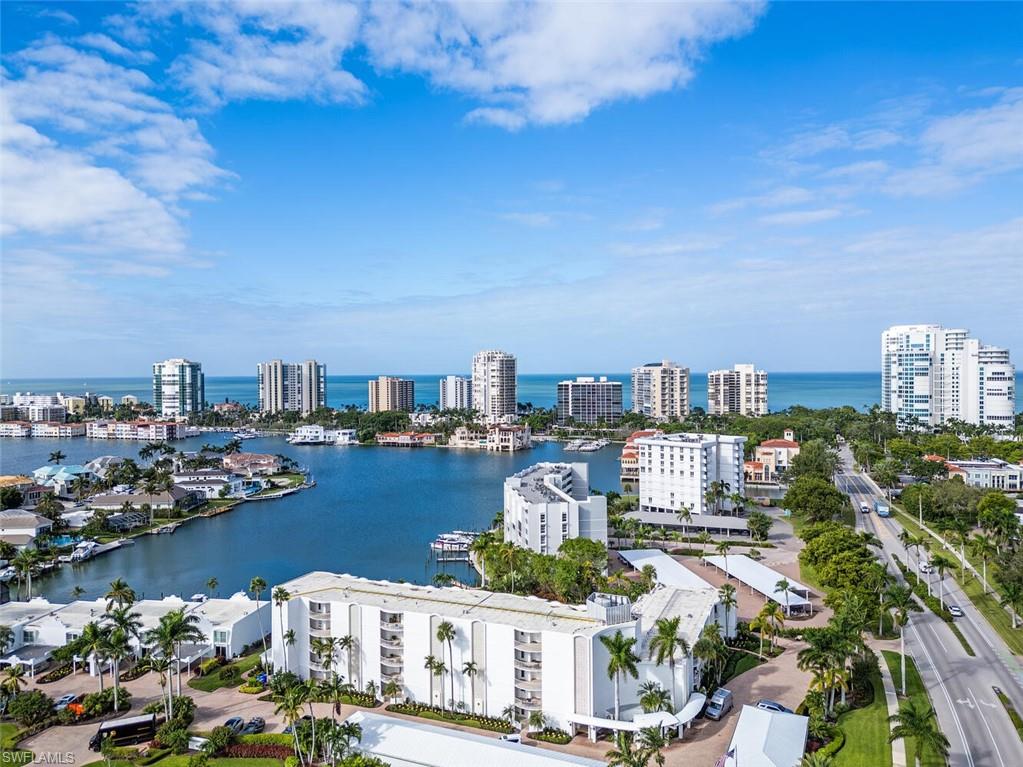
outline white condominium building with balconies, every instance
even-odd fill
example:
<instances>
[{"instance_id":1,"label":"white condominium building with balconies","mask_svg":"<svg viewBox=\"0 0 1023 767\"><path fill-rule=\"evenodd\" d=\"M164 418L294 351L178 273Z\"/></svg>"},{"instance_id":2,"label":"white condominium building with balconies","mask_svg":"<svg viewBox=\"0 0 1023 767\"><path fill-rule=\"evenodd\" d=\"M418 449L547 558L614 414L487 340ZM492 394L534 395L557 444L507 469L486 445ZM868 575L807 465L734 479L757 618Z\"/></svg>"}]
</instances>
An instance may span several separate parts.
<instances>
[{"instance_id":1,"label":"white condominium building with balconies","mask_svg":"<svg viewBox=\"0 0 1023 767\"><path fill-rule=\"evenodd\" d=\"M978 339L970 338L968 329L949 329L938 325L900 325L888 328L881 335L882 375L881 408L897 415L900 424L915 423L927 427L939 426L952 418L976 425L988 425L1007 430L1013 426L1015 407L1015 370L1007 349L982 345Z\"/></svg>"},{"instance_id":2,"label":"white condominium building with balconies","mask_svg":"<svg viewBox=\"0 0 1023 767\"><path fill-rule=\"evenodd\" d=\"M472 408L472 382L470 378L453 375L449 375L439 380L439 410L466 410Z\"/></svg>"},{"instance_id":3,"label":"white condominium building with balconies","mask_svg":"<svg viewBox=\"0 0 1023 767\"><path fill-rule=\"evenodd\" d=\"M574 538L586 538L607 544L607 505L605 496L589 496L588 463L556 463L542 462L534 465L507 478L504 484L504 540L542 554L556 554L564 541Z\"/></svg>"},{"instance_id":4,"label":"white condominium building with balconies","mask_svg":"<svg viewBox=\"0 0 1023 767\"><path fill-rule=\"evenodd\" d=\"M620 381L609 381L605 375L598 378L580 376L573 380L560 381L557 385L557 402L556 407L558 422L563 425L571 423L616 425L621 419L623 406L622 385Z\"/></svg>"},{"instance_id":5,"label":"white condominium building with balconies","mask_svg":"<svg viewBox=\"0 0 1023 767\"><path fill-rule=\"evenodd\" d=\"M749 416L760 416L768 413L768 377L766 371L756 369L753 364L736 364L732 370L716 370L708 373L708 413L714 415L734 413Z\"/></svg>"},{"instance_id":6,"label":"white condominium building with balconies","mask_svg":"<svg viewBox=\"0 0 1023 767\"><path fill-rule=\"evenodd\" d=\"M368 412L404 411L409 413L415 409L415 392L413 380L386 376L381 376L377 379L368 381Z\"/></svg>"},{"instance_id":7,"label":"white condominium building with balconies","mask_svg":"<svg viewBox=\"0 0 1023 767\"><path fill-rule=\"evenodd\" d=\"M676 433L637 438L634 443L638 454L639 476L639 507L632 515L644 522L679 526L677 513L685 507L694 515L715 513L714 504L708 502L707 494L714 482L727 495L744 492L744 452L745 436ZM730 503L724 498L719 505L721 509L730 508Z\"/></svg>"},{"instance_id":8,"label":"white condominium building with balconies","mask_svg":"<svg viewBox=\"0 0 1023 767\"><path fill-rule=\"evenodd\" d=\"M598 637L618 633L637 639L638 677L622 679L620 696L624 712L638 709L639 685L649 680L676 691L676 710L680 709L699 682L698 664L690 656L677 658L674 681L668 665L649 662L648 639L658 617L681 617L680 633L692 647L706 624L726 625L715 588L679 589L660 586L633 604L624 596L595 594L583 605L569 605L537 598L471 588L426 586L373 580L325 572L312 572L280 585L291 595L272 616L273 664L306 678L325 679L334 671L360 689L373 682L380 689L391 680L400 686L400 697L431 705L460 706L480 715L499 716L511 705L520 721L536 710L545 713L555 726L574 732L594 717L607 718L614 707L614 686L607 674L608 653ZM315 651L317 638L350 638L350 648L325 657ZM438 626L448 622L455 633L450 643L437 640ZM431 657L447 667L443 674L434 673L426 664ZM288 631L293 631L293 641L282 641ZM475 674L462 671L472 662Z\"/></svg>"},{"instance_id":9,"label":"white condominium building with balconies","mask_svg":"<svg viewBox=\"0 0 1023 767\"><path fill-rule=\"evenodd\" d=\"M307 360L302 363L286 363L279 359L257 364L259 408L262 413L275 413L287 411L294 411L306 415L324 407L326 403L326 366L314 360Z\"/></svg>"},{"instance_id":10,"label":"white condominium building with balconies","mask_svg":"<svg viewBox=\"0 0 1023 767\"><path fill-rule=\"evenodd\" d=\"M490 423L499 422L517 414L517 362L513 355L497 350L485 350L474 355L472 363L472 406Z\"/></svg>"},{"instance_id":11,"label":"white condominium building with balconies","mask_svg":"<svg viewBox=\"0 0 1023 767\"><path fill-rule=\"evenodd\" d=\"M657 420L682 419L690 413L690 368L679 366L667 359L660 362L648 363L632 369L632 411Z\"/></svg>"},{"instance_id":12,"label":"white condominium building with balconies","mask_svg":"<svg viewBox=\"0 0 1023 767\"><path fill-rule=\"evenodd\" d=\"M200 363L181 358L175 358L153 364L153 404L156 412L165 418L182 418L203 411L205 404L204 376Z\"/></svg>"}]
</instances>

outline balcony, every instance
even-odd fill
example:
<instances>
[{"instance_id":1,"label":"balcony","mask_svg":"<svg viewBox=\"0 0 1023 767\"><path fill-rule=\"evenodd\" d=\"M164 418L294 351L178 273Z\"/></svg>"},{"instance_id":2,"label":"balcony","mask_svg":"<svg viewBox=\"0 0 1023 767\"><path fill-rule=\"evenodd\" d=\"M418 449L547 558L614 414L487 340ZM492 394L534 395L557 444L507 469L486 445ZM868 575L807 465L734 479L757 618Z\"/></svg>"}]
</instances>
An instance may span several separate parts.
<instances>
[{"instance_id":1,"label":"balcony","mask_svg":"<svg viewBox=\"0 0 1023 767\"><path fill-rule=\"evenodd\" d=\"M530 653L538 653L542 652L542 644L539 642L527 642L516 640L514 644L514 649L519 652Z\"/></svg>"},{"instance_id":2,"label":"balcony","mask_svg":"<svg viewBox=\"0 0 1023 767\"><path fill-rule=\"evenodd\" d=\"M523 658L515 657L514 662L515 669L532 670L539 671L542 666L541 661L529 660Z\"/></svg>"},{"instance_id":3,"label":"balcony","mask_svg":"<svg viewBox=\"0 0 1023 767\"><path fill-rule=\"evenodd\" d=\"M390 649L403 649L403 640L399 637L382 637L380 641L381 646Z\"/></svg>"},{"instance_id":4,"label":"balcony","mask_svg":"<svg viewBox=\"0 0 1023 767\"><path fill-rule=\"evenodd\" d=\"M516 690L521 690L533 692L539 692L542 688L542 683L541 679L538 678L534 679L515 679L515 686Z\"/></svg>"},{"instance_id":5,"label":"balcony","mask_svg":"<svg viewBox=\"0 0 1023 767\"><path fill-rule=\"evenodd\" d=\"M387 666L400 668L403 664L403 657L399 655L386 655L381 657L381 664Z\"/></svg>"},{"instance_id":6,"label":"balcony","mask_svg":"<svg viewBox=\"0 0 1023 767\"><path fill-rule=\"evenodd\" d=\"M393 667L383 668L382 666L381 673L381 677L386 680L402 682L402 674L400 669L395 670Z\"/></svg>"},{"instance_id":7,"label":"balcony","mask_svg":"<svg viewBox=\"0 0 1023 767\"><path fill-rule=\"evenodd\" d=\"M542 702L539 697L527 698L516 697L515 705L519 708L527 711L542 710Z\"/></svg>"},{"instance_id":8,"label":"balcony","mask_svg":"<svg viewBox=\"0 0 1023 767\"><path fill-rule=\"evenodd\" d=\"M381 628L391 631L399 633L403 631L403 623L400 621L389 621L381 620Z\"/></svg>"}]
</instances>

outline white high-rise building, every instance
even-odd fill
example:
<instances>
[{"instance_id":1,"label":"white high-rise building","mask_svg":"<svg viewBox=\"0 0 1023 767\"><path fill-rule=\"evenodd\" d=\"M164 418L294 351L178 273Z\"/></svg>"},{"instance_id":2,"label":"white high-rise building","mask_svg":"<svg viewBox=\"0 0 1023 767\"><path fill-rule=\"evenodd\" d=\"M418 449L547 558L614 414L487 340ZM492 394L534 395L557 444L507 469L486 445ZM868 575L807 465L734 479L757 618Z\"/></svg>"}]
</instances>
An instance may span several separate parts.
<instances>
[{"instance_id":1,"label":"white high-rise building","mask_svg":"<svg viewBox=\"0 0 1023 767\"><path fill-rule=\"evenodd\" d=\"M325 366L313 360L308 360L302 363L285 363L279 359L257 364L258 391L260 411L264 413L276 413L286 411L294 411L306 415L326 406L326 377Z\"/></svg>"},{"instance_id":2,"label":"white high-rise building","mask_svg":"<svg viewBox=\"0 0 1023 767\"><path fill-rule=\"evenodd\" d=\"M472 409L472 382L469 378L453 375L449 375L439 380L439 406L440 410L459 409Z\"/></svg>"},{"instance_id":3,"label":"white high-rise building","mask_svg":"<svg viewBox=\"0 0 1023 767\"><path fill-rule=\"evenodd\" d=\"M944 328L938 325L902 325L888 328L881 335L882 375L881 408L896 414L900 423L917 422L923 426L937 426L954 419L977 425L1011 428L1014 420L1015 402L1015 371L1007 349L982 345L978 339L970 338L968 330Z\"/></svg>"},{"instance_id":4,"label":"white high-rise building","mask_svg":"<svg viewBox=\"0 0 1023 767\"><path fill-rule=\"evenodd\" d=\"M639 715L640 684L652 681L674 693L676 711L682 708L700 681L699 661L680 653L673 668L649 659L648 644L659 618L680 618L679 633L692 648L706 625L728 626L721 633L734 636L734 609L727 616L714 587L676 588L660 585L633 604L625 595L591 594L584 605L570 605L538 598L473 588L428 586L374 580L327 572L312 572L280 585L291 597L272 613L272 659L275 668L287 668L302 678L322 680L337 672L357 688L396 682L402 689L398 697L449 709L463 702L468 712L499 717L510 705L520 721L541 710L557 728L596 735L594 718L608 718L613 710L615 684L607 675L608 653L599 637L620 634L636 640L637 676L622 675L619 692L624 720ZM350 647L324 659L312 650L314 638L350 637ZM440 623L449 623L454 635L449 643L436 639ZM444 663L449 673L436 674L424 663L429 656ZM477 673L459 673L471 661Z\"/></svg>"},{"instance_id":5,"label":"white high-rise building","mask_svg":"<svg viewBox=\"0 0 1023 767\"><path fill-rule=\"evenodd\" d=\"M744 452L745 436L676 433L641 437L634 441L638 456L639 478L639 507L633 516L647 523L678 525L677 513L685 507L694 515L715 513L714 504L709 502L707 495L716 481L725 495L744 494ZM732 508L726 497L719 502L719 510Z\"/></svg>"},{"instance_id":6,"label":"white high-rise building","mask_svg":"<svg viewBox=\"0 0 1023 767\"><path fill-rule=\"evenodd\" d=\"M553 463L545 462L536 464L507 478L504 484L504 540L543 554L556 554L564 541L574 538L586 538L607 544L607 504L605 496L589 496L588 463Z\"/></svg>"},{"instance_id":7,"label":"white high-rise building","mask_svg":"<svg viewBox=\"0 0 1023 767\"><path fill-rule=\"evenodd\" d=\"M714 415L734 413L749 416L760 416L768 413L768 379L766 371L756 369L753 364L736 364L732 370L716 370L708 373L708 413Z\"/></svg>"},{"instance_id":8,"label":"white high-rise building","mask_svg":"<svg viewBox=\"0 0 1023 767\"><path fill-rule=\"evenodd\" d=\"M667 359L660 362L648 363L632 369L632 411L659 420L686 417L690 411L690 368L679 366Z\"/></svg>"},{"instance_id":9,"label":"white high-rise building","mask_svg":"<svg viewBox=\"0 0 1023 767\"><path fill-rule=\"evenodd\" d=\"M559 382L557 386L557 415L559 424L566 424L572 421L581 424L593 424L604 423L608 425L615 425L621 420L623 404L622 386L621 382L608 380L605 375L599 378L583 377Z\"/></svg>"},{"instance_id":10,"label":"white high-rise building","mask_svg":"<svg viewBox=\"0 0 1023 767\"><path fill-rule=\"evenodd\" d=\"M472 366L472 405L489 422L497 422L517 414L517 382L516 359L513 355L497 350L485 350L474 355Z\"/></svg>"},{"instance_id":11,"label":"white high-rise building","mask_svg":"<svg viewBox=\"0 0 1023 767\"><path fill-rule=\"evenodd\" d=\"M175 358L153 364L153 404L155 409L162 417L169 418L187 417L191 414L201 412L205 406L204 376L200 363L181 358Z\"/></svg>"}]
</instances>

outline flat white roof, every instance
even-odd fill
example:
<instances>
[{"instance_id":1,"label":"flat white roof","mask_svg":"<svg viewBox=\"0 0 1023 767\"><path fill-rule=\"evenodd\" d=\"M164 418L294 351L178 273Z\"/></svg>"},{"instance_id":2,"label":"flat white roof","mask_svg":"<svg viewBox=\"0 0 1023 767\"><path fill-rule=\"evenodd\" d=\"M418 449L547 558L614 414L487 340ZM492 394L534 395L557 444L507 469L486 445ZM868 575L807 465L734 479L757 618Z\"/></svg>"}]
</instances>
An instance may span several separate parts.
<instances>
[{"instance_id":1,"label":"flat white roof","mask_svg":"<svg viewBox=\"0 0 1023 767\"><path fill-rule=\"evenodd\" d=\"M633 614L641 616L641 625L644 630L640 655L646 657L648 653L647 646L658 619L680 617L679 632L691 646L696 643L702 630L707 624L720 600L718 590L713 588L681 589L668 586L658 586L652 591L641 596L633 606Z\"/></svg>"},{"instance_id":2,"label":"flat white roof","mask_svg":"<svg viewBox=\"0 0 1023 767\"><path fill-rule=\"evenodd\" d=\"M728 750L736 755L724 759L724 767L793 767L799 764L804 753L808 727L808 718L800 715L770 711L743 704Z\"/></svg>"},{"instance_id":3,"label":"flat white roof","mask_svg":"<svg viewBox=\"0 0 1023 767\"><path fill-rule=\"evenodd\" d=\"M809 588L793 579L742 554L730 554L727 558L727 570L729 575L735 577L741 582L782 605L795 606L804 606L810 604L809 600L796 592L811 592ZM725 567L725 557L718 555L705 556L706 561L724 571ZM790 583L788 596L775 586L783 577Z\"/></svg>"},{"instance_id":4,"label":"flat white roof","mask_svg":"<svg viewBox=\"0 0 1023 767\"><path fill-rule=\"evenodd\" d=\"M362 737L357 747L361 751L378 757L395 767L555 767L561 765L582 765L586 767L606 767L603 762L532 746L509 743L492 736L477 735L457 730L390 717L359 710L348 719L362 727Z\"/></svg>"},{"instance_id":5,"label":"flat white roof","mask_svg":"<svg viewBox=\"0 0 1023 767\"><path fill-rule=\"evenodd\" d=\"M351 603L376 606L386 611L403 612L426 612L449 618L466 618L510 625L525 631L550 631L568 633L590 633L604 628L606 624L588 614L586 606L565 604L530 596L521 596L478 589L455 587L439 587L368 579L345 574L315 571L282 584L294 598L304 597L313 601Z\"/></svg>"},{"instance_id":6,"label":"flat white roof","mask_svg":"<svg viewBox=\"0 0 1023 767\"><path fill-rule=\"evenodd\" d=\"M711 584L697 575L660 549L644 549L642 550L625 550L617 552L635 569L640 570L647 564L652 565L655 569L658 583L678 588L689 589L714 588Z\"/></svg>"},{"instance_id":7,"label":"flat white roof","mask_svg":"<svg viewBox=\"0 0 1023 767\"><path fill-rule=\"evenodd\" d=\"M66 606L60 603L52 603L45 599L37 597L27 602L13 601L0 605L0 625L14 626L23 622L28 622Z\"/></svg>"}]
</instances>

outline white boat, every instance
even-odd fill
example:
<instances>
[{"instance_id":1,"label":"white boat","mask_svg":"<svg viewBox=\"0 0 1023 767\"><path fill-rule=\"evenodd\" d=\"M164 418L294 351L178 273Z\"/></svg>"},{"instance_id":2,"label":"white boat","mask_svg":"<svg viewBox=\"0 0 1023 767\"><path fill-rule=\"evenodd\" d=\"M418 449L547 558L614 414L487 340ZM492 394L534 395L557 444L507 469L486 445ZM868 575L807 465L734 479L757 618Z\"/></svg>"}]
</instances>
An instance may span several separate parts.
<instances>
[{"instance_id":1,"label":"white boat","mask_svg":"<svg viewBox=\"0 0 1023 767\"><path fill-rule=\"evenodd\" d=\"M452 531L454 532L441 534L430 544L431 550L444 552L461 551L467 552L472 544L478 536L477 534L464 531Z\"/></svg>"},{"instance_id":2,"label":"white boat","mask_svg":"<svg viewBox=\"0 0 1023 767\"><path fill-rule=\"evenodd\" d=\"M252 429L243 429L236 431L233 435L234 439L243 440L254 439L260 436L259 433Z\"/></svg>"},{"instance_id":3,"label":"white boat","mask_svg":"<svg viewBox=\"0 0 1023 767\"><path fill-rule=\"evenodd\" d=\"M208 595L204 593L196 593L191 596L189 601L196 602L206 602L208 599Z\"/></svg>"},{"instance_id":4,"label":"white boat","mask_svg":"<svg viewBox=\"0 0 1023 767\"><path fill-rule=\"evenodd\" d=\"M576 439L571 441L565 446L564 451L579 451L586 443L586 441L582 439Z\"/></svg>"},{"instance_id":5,"label":"white boat","mask_svg":"<svg viewBox=\"0 0 1023 767\"><path fill-rule=\"evenodd\" d=\"M71 555L71 562L79 562L87 560L94 556L100 545L93 541L84 541L76 545Z\"/></svg>"}]
</instances>

